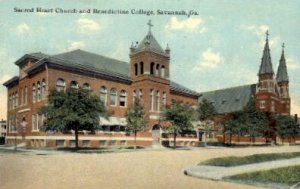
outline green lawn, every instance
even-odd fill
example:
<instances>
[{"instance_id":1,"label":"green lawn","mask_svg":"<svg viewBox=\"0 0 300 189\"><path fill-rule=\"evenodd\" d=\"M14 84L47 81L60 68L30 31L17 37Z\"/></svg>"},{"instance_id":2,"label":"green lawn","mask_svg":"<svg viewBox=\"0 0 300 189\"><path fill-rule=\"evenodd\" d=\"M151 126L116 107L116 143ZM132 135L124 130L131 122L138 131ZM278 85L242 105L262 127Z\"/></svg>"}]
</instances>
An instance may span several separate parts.
<instances>
[{"instance_id":1,"label":"green lawn","mask_svg":"<svg viewBox=\"0 0 300 189\"><path fill-rule=\"evenodd\" d=\"M276 183L285 184L291 186L297 184L300 180L300 166L291 166L289 167L279 168L265 171L261 171L249 173L246 173L233 176L227 177L224 179L236 180L245 182L249 182L272 183Z\"/></svg>"},{"instance_id":2,"label":"green lawn","mask_svg":"<svg viewBox=\"0 0 300 189\"><path fill-rule=\"evenodd\" d=\"M238 157L236 156L230 156L228 157L211 159L203 162L200 162L199 165L203 165L220 166L227 167L243 165L248 164L264 162L283 159L288 159L298 157L300 157L300 152L293 152L291 153L280 153L262 154L258 154L247 156Z\"/></svg>"}]
</instances>

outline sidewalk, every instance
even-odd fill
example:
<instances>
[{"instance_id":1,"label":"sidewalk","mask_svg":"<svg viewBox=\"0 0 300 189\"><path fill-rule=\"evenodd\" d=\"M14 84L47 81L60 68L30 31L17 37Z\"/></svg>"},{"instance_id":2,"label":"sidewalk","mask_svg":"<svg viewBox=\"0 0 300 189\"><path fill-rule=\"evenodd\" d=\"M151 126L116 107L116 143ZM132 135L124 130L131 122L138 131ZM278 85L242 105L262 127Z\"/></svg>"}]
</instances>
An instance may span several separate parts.
<instances>
[{"instance_id":1,"label":"sidewalk","mask_svg":"<svg viewBox=\"0 0 300 189\"><path fill-rule=\"evenodd\" d=\"M248 172L253 172L257 171L266 170L283 167L298 165L300 165L300 157L295 158L282 160L271 161L259 163L249 164L240 166L228 167L213 166L199 165L194 166L189 168L184 171L187 175L195 177L208 179L213 180L221 180L225 177Z\"/></svg>"}]
</instances>

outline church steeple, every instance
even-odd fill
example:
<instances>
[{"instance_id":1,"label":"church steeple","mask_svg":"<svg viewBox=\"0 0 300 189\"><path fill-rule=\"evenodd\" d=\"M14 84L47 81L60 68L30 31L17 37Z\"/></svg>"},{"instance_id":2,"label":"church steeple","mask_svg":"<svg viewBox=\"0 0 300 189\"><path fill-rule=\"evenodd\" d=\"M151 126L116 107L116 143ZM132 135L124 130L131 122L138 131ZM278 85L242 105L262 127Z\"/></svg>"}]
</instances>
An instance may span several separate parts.
<instances>
[{"instance_id":1,"label":"church steeple","mask_svg":"<svg viewBox=\"0 0 300 189\"><path fill-rule=\"evenodd\" d=\"M286 62L284 53L284 49L285 47L283 42L282 47L282 52L279 64L276 78L277 82L288 82L289 80L287 70Z\"/></svg>"},{"instance_id":2,"label":"church steeple","mask_svg":"<svg viewBox=\"0 0 300 189\"><path fill-rule=\"evenodd\" d=\"M266 31L266 42L264 47L263 54L261 61L261 63L259 71L259 75L266 74L272 74L273 76L274 72L272 66L271 58L270 54L269 41L268 39L269 33L270 32Z\"/></svg>"}]
</instances>

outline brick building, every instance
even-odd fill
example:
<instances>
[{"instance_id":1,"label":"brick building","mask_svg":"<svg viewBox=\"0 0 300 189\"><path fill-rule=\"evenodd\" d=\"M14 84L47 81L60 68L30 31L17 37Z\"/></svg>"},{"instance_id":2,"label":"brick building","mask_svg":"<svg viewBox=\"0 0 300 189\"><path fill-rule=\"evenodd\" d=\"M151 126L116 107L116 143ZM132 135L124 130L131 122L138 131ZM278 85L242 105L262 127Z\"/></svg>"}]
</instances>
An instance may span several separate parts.
<instances>
[{"instance_id":1,"label":"brick building","mask_svg":"<svg viewBox=\"0 0 300 189\"><path fill-rule=\"evenodd\" d=\"M269 112L271 114L281 114L290 115L290 107L289 84L289 79L287 71L287 67L284 52L284 43L282 46L282 52L277 71L276 78L273 69L270 52L268 34L267 30L266 36L266 40L260 65L258 75L258 81L256 84L252 84L223 89L213 91L203 92L200 100L204 98L212 102L216 109L217 114L213 119L215 123L215 130L220 130L220 123L224 121L231 113L242 110L247 103L251 97L254 97L256 107L261 110L265 112Z\"/></svg>"},{"instance_id":2,"label":"brick building","mask_svg":"<svg viewBox=\"0 0 300 189\"><path fill-rule=\"evenodd\" d=\"M132 105L135 98L139 98L143 104L148 125L145 131L138 133L137 142L141 145L149 145L163 142L163 140L170 140L161 138L162 130L160 126L160 117L162 110L165 106L173 101L177 101L194 106L198 104L199 93L196 92L170 80L170 50L168 46L164 50L156 40L151 31L151 23L148 23L149 27L149 31L143 40L137 45L130 46L129 63L113 59L100 55L80 50L73 51L55 55L49 55L41 53L36 53L26 54L14 63L19 67L19 76L16 76L3 84L7 87L8 94L7 107L8 130L7 143L14 143L15 136L19 142L26 141L27 146L74 146L74 136L72 132L68 133L44 133L39 130L46 118L38 112L47 102L47 96L50 90L64 90L69 87L79 88L79 87L87 89L98 96L112 116L108 119L100 118L100 125L102 125L102 129L93 134L86 132L82 132L79 137L79 145L84 146L123 145L130 145L133 140L133 136L125 136L124 127L126 123L125 116L127 109ZM196 136L186 136L178 139L179 144L186 145L195 145L197 141Z\"/></svg>"}]
</instances>

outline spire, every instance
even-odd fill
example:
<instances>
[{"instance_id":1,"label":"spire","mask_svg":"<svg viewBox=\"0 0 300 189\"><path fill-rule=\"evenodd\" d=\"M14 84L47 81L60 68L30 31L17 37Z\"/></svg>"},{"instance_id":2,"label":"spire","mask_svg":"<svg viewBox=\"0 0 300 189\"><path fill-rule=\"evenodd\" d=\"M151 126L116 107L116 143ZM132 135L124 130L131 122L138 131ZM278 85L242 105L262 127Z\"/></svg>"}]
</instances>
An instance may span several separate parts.
<instances>
[{"instance_id":1,"label":"spire","mask_svg":"<svg viewBox=\"0 0 300 189\"><path fill-rule=\"evenodd\" d=\"M266 42L264 47L263 54L261 61L260 69L259 71L259 75L262 74L271 73L269 74L274 74L274 72L272 66L271 58L270 54L269 41L268 37L269 35L268 29L266 32Z\"/></svg>"},{"instance_id":2,"label":"spire","mask_svg":"<svg viewBox=\"0 0 300 189\"><path fill-rule=\"evenodd\" d=\"M288 82L289 80L287 70L286 62L285 58L284 51L285 46L283 42L282 47L282 52L281 57L279 63L277 74L277 78L276 76L277 82Z\"/></svg>"},{"instance_id":3,"label":"spire","mask_svg":"<svg viewBox=\"0 0 300 189\"><path fill-rule=\"evenodd\" d=\"M151 20L149 20L147 24L149 27L148 33L147 34L134 51L136 52L141 51L147 49L153 52L159 53L161 54L165 54L165 52L156 40L151 31L152 26L153 28L153 23L152 25Z\"/></svg>"}]
</instances>

